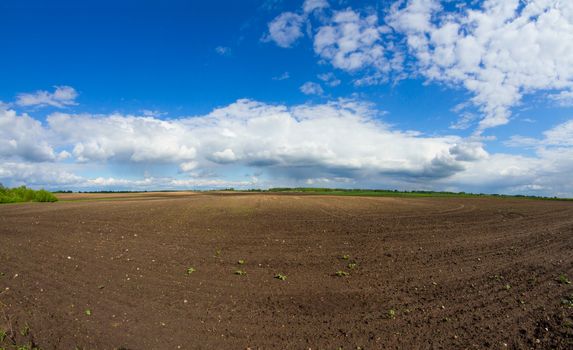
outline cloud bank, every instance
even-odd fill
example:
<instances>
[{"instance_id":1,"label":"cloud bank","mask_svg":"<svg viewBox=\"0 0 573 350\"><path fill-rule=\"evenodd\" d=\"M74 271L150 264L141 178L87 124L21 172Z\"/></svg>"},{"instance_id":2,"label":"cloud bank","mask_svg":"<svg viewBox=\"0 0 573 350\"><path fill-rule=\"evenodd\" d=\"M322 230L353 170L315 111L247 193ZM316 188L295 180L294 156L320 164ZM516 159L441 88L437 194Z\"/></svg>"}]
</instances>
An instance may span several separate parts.
<instances>
[{"instance_id":1,"label":"cloud bank","mask_svg":"<svg viewBox=\"0 0 573 350\"><path fill-rule=\"evenodd\" d=\"M44 124L27 115L7 108L0 109L0 181L9 185L26 184L51 188L96 189L127 189L219 187L264 187L282 185L326 184L330 186L416 189L467 190L489 192L573 195L573 185L561 175L573 169L573 125L572 120L546 131L543 139L529 139L529 144L536 149L536 155L528 157L487 153L482 143L455 136L428 136L418 132L396 130L383 122L379 113L372 105L357 100L343 99L320 104L280 105L241 99L229 105L215 109L206 115L165 119L158 116L111 114L79 114L56 112L49 114ZM122 167L140 169L140 173L124 176L114 171ZM163 169L160 173L152 173L158 165Z\"/></svg>"},{"instance_id":2,"label":"cloud bank","mask_svg":"<svg viewBox=\"0 0 573 350\"><path fill-rule=\"evenodd\" d=\"M406 77L422 77L426 80L465 90L472 95L470 102L478 111L478 117L469 121L468 112L461 111L459 126L468 127L477 121L476 133L480 134L487 129L506 124L510 121L512 108L518 106L525 95L542 92L562 106L571 106L573 99L573 2L557 0L489 0L470 2L461 2L454 6L451 1L427 0L402 0L380 10L343 8L329 10L328 15L317 17L309 34L319 63L326 63L353 76L356 86L385 83L390 79L397 81ZM301 30L304 18L308 23L313 19L302 14L289 13L298 19L287 40L278 36L275 42L281 47L290 47L304 36ZM285 18L282 13L271 24Z\"/></svg>"}]
</instances>

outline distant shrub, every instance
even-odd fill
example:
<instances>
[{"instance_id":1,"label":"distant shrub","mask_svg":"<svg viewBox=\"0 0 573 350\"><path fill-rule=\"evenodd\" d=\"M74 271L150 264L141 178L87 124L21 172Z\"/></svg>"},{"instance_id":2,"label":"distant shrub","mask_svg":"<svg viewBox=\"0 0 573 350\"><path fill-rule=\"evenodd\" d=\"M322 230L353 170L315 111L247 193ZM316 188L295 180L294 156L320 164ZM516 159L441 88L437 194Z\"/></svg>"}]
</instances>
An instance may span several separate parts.
<instances>
[{"instance_id":1,"label":"distant shrub","mask_svg":"<svg viewBox=\"0 0 573 350\"><path fill-rule=\"evenodd\" d=\"M42 189L37 191L36 191L34 200L38 202L56 202L58 199L50 192Z\"/></svg>"},{"instance_id":2,"label":"distant shrub","mask_svg":"<svg viewBox=\"0 0 573 350\"><path fill-rule=\"evenodd\" d=\"M58 200L52 193L45 190L35 190L22 186L15 188L7 188L0 185L0 203L34 202L55 202Z\"/></svg>"}]
</instances>

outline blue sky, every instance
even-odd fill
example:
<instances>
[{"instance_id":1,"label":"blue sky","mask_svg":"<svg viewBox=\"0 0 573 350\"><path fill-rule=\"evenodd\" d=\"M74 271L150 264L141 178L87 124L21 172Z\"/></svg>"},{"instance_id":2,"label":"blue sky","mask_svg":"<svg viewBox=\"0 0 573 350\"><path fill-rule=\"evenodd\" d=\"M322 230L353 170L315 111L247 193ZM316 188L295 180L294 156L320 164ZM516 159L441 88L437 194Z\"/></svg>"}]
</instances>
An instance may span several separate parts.
<instances>
[{"instance_id":1,"label":"blue sky","mask_svg":"<svg viewBox=\"0 0 573 350\"><path fill-rule=\"evenodd\" d=\"M323 0L289 1L42 1L11 0L0 2L0 70L0 181L6 185L25 185L55 189L179 189L188 188L304 186L424 189L573 196L573 184L568 175L573 168L573 53L573 4L555 0L502 0L463 1L449 0L361 1Z\"/></svg>"}]
</instances>

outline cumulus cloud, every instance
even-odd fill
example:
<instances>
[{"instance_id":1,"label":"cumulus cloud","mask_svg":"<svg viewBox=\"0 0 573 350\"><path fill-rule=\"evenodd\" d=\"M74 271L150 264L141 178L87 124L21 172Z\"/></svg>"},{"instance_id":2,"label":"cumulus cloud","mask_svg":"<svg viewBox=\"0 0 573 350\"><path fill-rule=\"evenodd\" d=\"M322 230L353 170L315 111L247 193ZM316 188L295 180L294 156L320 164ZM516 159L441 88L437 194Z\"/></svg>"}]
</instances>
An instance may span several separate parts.
<instances>
[{"instance_id":1,"label":"cumulus cloud","mask_svg":"<svg viewBox=\"0 0 573 350\"><path fill-rule=\"evenodd\" d=\"M432 80L463 87L475 95L471 101L479 107L484 116L479 123L479 130L506 124L510 117L510 108L520 103L524 94L540 90L570 89L573 84L573 26L573 3L569 1L547 0L532 0L525 2L518 0L485 0L479 8L456 12L446 11L437 0L409 0L405 6L395 5L386 19L395 30L405 34L408 48L417 59L417 72ZM558 95L565 101L568 95Z\"/></svg>"},{"instance_id":2,"label":"cumulus cloud","mask_svg":"<svg viewBox=\"0 0 573 350\"><path fill-rule=\"evenodd\" d=\"M389 187L412 189L454 189L481 192L525 193L573 196L573 184L563 175L573 172L573 121L564 122L544 132L541 138L528 140L536 155L522 156L487 152L479 138L465 139L455 136L426 136L418 132L396 130L380 120L380 112L368 103L345 99L320 104L278 105L243 99L200 116L163 119L158 117L114 114L109 115L52 113L44 125L27 115L4 109L0 115L0 181L6 184L27 184L52 188L123 188L136 189L206 187L241 187L317 184ZM118 163L132 167L162 166L162 177L145 176L136 178L122 178L106 176L84 176L95 167L108 173ZM236 173L239 169L264 175L264 182L257 176L248 180L221 178L218 173Z\"/></svg>"},{"instance_id":3,"label":"cumulus cloud","mask_svg":"<svg viewBox=\"0 0 573 350\"><path fill-rule=\"evenodd\" d=\"M306 21L309 31L310 29L310 22L307 21L311 13L325 9L329 7L329 4L327 0L305 0L302 7L302 12L297 13L293 12L286 12L282 13L273 19L268 25L268 33L261 39L264 41L273 41L279 46L285 48L291 47L296 41L304 35L302 29L302 28Z\"/></svg>"},{"instance_id":4,"label":"cumulus cloud","mask_svg":"<svg viewBox=\"0 0 573 350\"><path fill-rule=\"evenodd\" d=\"M316 10L319 10L324 9L329 7L329 4L327 0L305 0L303 4L303 12L306 13L310 13Z\"/></svg>"},{"instance_id":5,"label":"cumulus cloud","mask_svg":"<svg viewBox=\"0 0 573 350\"><path fill-rule=\"evenodd\" d=\"M56 158L54 150L48 141L48 133L42 126L40 122L25 114L19 115L13 110L0 109L0 159L7 158L34 161L50 161Z\"/></svg>"},{"instance_id":6,"label":"cumulus cloud","mask_svg":"<svg viewBox=\"0 0 573 350\"><path fill-rule=\"evenodd\" d=\"M147 117L115 114L103 116L99 115L55 113L46 118L51 131L58 135L60 141L72 146L74 158L81 162L110 160L119 161L142 162L168 162L189 161L194 159L196 154L194 141L189 139L186 128L181 124L162 120L154 117Z\"/></svg>"},{"instance_id":7,"label":"cumulus cloud","mask_svg":"<svg viewBox=\"0 0 573 350\"><path fill-rule=\"evenodd\" d=\"M50 92L42 90L39 90L33 93L22 93L17 95L16 104L23 107L36 106L41 107L48 106L60 108L77 105L75 101L78 95L77 91L73 87L67 86L55 86L54 92Z\"/></svg>"},{"instance_id":8,"label":"cumulus cloud","mask_svg":"<svg viewBox=\"0 0 573 350\"><path fill-rule=\"evenodd\" d=\"M388 71L391 65L386 58L386 51L382 42L382 33L386 32L388 28L378 25L378 18L376 14L362 16L358 13L349 9L343 11L339 11L334 14L329 24L320 27L314 37L314 51L322 58L330 62L334 67L349 71L354 71L366 67L374 67L379 70L384 71Z\"/></svg>"},{"instance_id":9,"label":"cumulus cloud","mask_svg":"<svg viewBox=\"0 0 573 350\"><path fill-rule=\"evenodd\" d=\"M351 8L331 11L329 17L321 16L315 32L311 32L314 50L322 63L328 62L334 67L355 75L354 86L374 85L387 82L390 76L395 82L415 75L456 88L462 88L472 94L471 104L479 110L476 133L510 122L512 108L520 104L524 95L542 91L549 92L549 98L562 106L571 106L573 102L573 25L573 2L556 0L489 0L475 1L469 6L443 6L440 0L401 0L384 9L382 19L373 11L363 13ZM466 128L475 123L466 112L453 128ZM297 22L296 38L300 37L301 22Z\"/></svg>"},{"instance_id":10,"label":"cumulus cloud","mask_svg":"<svg viewBox=\"0 0 573 350\"><path fill-rule=\"evenodd\" d=\"M268 24L268 35L262 38L265 41L274 41L279 46L285 48L291 47L299 38L303 36L302 27L304 21L304 17L298 14L291 12L286 12L279 15Z\"/></svg>"},{"instance_id":11,"label":"cumulus cloud","mask_svg":"<svg viewBox=\"0 0 573 350\"><path fill-rule=\"evenodd\" d=\"M40 186L53 188L59 186L76 186L81 185L86 180L61 166L53 166L55 164L26 162L5 161L0 163L0 181L11 186L27 185L35 187Z\"/></svg>"},{"instance_id":12,"label":"cumulus cloud","mask_svg":"<svg viewBox=\"0 0 573 350\"><path fill-rule=\"evenodd\" d=\"M321 104L306 104L294 106L272 105L245 99L215 110L208 115L165 120L155 117L113 114L103 115L56 113L49 115L45 126L25 115L19 116L13 111L4 111L0 120L11 128L2 128L2 139L0 159L18 158L26 162L72 162L80 166L84 164L172 164L178 167L180 174L193 173L232 166L264 169L287 178L365 178L385 175L408 178L437 178L446 177L464 169L465 163L487 155L480 144L469 144L457 137L424 137L416 133L392 130L377 119L378 112L369 104L353 100L342 100Z\"/></svg>"},{"instance_id":13,"label":"cumulus cloud","mask_svg":"<svg viewBox=\"0 0 573 350\"><path fill-rule=\"evenodd\" d=\"M305 94L308 95L321 95L324 93L323 89L320 84L313 82L306 82L300 87L300 91Z\"/></svg>"},{"instance_id":14,"label":"cumulus cloud","mask_svg":"<svg viewBox=\"0 0 573 350\"><path fill-rule=\"evenodd\" d=\"M318 77L321 80L326 84L331 87L334 87L338 86L341 82L341 80L337 79L333 72L329 72L327 73L319 74Z\"/></svg>"}]
</instances>

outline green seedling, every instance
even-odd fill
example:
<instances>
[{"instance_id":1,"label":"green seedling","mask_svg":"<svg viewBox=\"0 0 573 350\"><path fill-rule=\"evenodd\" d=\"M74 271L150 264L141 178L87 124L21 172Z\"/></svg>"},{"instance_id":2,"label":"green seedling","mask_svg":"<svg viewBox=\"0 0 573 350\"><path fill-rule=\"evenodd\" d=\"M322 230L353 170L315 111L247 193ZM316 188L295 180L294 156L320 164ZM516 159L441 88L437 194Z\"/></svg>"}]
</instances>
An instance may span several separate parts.
<instances>
[{"instance_id":1,"label":"green seedling","mask_svg":"<svg viewBox=\"0 0 573 350\"><path fill-rule=\"evenodd\" d=\"M396 311L393 309L389 309L391 310L388 310L387 314L387 318L390 319L395 319L396 315Z\"/></svg>"},{"instance_id":2,"label":"green seedling","mask_svg":"<svg viewBox=\"0 0 573 350\"><path fill-rule=\"evenodd\" d=\"M350 269L355 269L357 267L357 263L353 262L351 263L350 263L346 266Z\"/></svg>"},{"instance_id":3,"label":"green seedling","mask_svg":"<svg viewBox=\"0 0 573 350\"><path fill-rule=\"evenodd\" d=\"M233 273L236 275L238 275L243 276L247 274L247 272L243 270L237 270Z\"/></svg>"},{"instance_id":4,"label":"green seedling","mask_svg":"<svg viewBox=\"0 0 573 350\"><path fill-rule=\"evenodd\" d=\"M561 302L564 306L566 306L570 308L573 308L573 294L571 294L571 295L562 299Z\"/></svg>"},{"instance_id":5,"label":"green seedling","mask_svg":"<svg viewBox=\"0 0 573 350\"><path fill-rule=\"evenodd\" d=\"M274 278L277 279L282 280L280 281L285 281L287 278L287 276L283 274L279 273L275 275Z\"/></svg>"},{"instance_id":6,"label":"green seedling","mask_svg":"<svg viewBox=\"0 0 573 350\"><path fill-rule=\"evenodd\" d=\"M511 285L510 284L506 284L504 287L505 290L510 290L511 289Z\"/></svg>"},{"instance_id":7,"label":"green seedling","mask_svg":"<svg viewBox=\"0 0 573 350\"><path fill-rule=\"evenodd\" d=\"M562 275L559 276L556 280L561 284L571 284L571 282L568 278L567 276L562 274Z\"/></svg>"},{"instance_id":8,"label":"green seedling","mask_svg":"<svg viewBox=\"0 0 573 350\"><path fill-rule=\"evenodd\" d=\"M92 315L92 311L90 309L86 309L85 312L85 313L87 316L91 316Z\"/></svg>"},{"instance_id":9,"label":"green seedling","mask_svg":"<svg viewBox=\"0 0 573 350\"><path fill-rule=\"evenodd\" d=\"M335 273L335 275L338 277L345 277L350 276L350 273L349 273L345 271L340 270Z\"/></svg>"},{"instance_id":10,"label":"green seedling","mask_svg":"<svg viewBox=\"0 0 573 350\"><path fill-rule=\"evenodd\" d=\"M29 334L30 330L29 326L27 324L21 329L20 330L20 334L23 336L27 336Z\"/></svg>"},{"instance_id":11,"label":"green seedling","mask_svg":"<svg viewBox=\"0 0 573 350\"><path fill-rule=\"evenodd\" d=\"M350 255L346 254L340 257L342 258L340 259L344 260L348 260L350 259Z\"/></svg>"},{"instance_id":12,"label":"green seedling","mask_svg":"<svg viewBox=\"0 0 573 350\"><path fill-rule=\"evenodd\" d=\"M236 262L240 265L244 265L245 264L245 260L241 259Z\"/></svg>"},{"instance_id":13,"label":"green seedling","mask_svg":"<svg viewBox=\"0 0 573 350\"><path fill-rule=\"evenodd\" d=\"M215 253L214 257L215 256L216 257L220 257L221 255L221 250L216 250Z\"/></svg>"},{"instance_id":14,"label":"green seedling","mask_svg":"<svg viewBox=\"0 0 573 350\"><path fill-rule=\"evenodd\" d=\"M3 342L4 340L7 336L7 332L3 330L0 330L0 342Z\"/></svg>"},{"instance_id":15,"label":"green seedling","mask_svg":"<svg viewBox=\"0 0 573 350\"><path fill-rule=\"evenodd\" d=\"M187 268L186 272L189 276L190 275L195 272L196 272L196 269L192 267L188 267L190 268Z\"/></svg>"}]
</instances>

